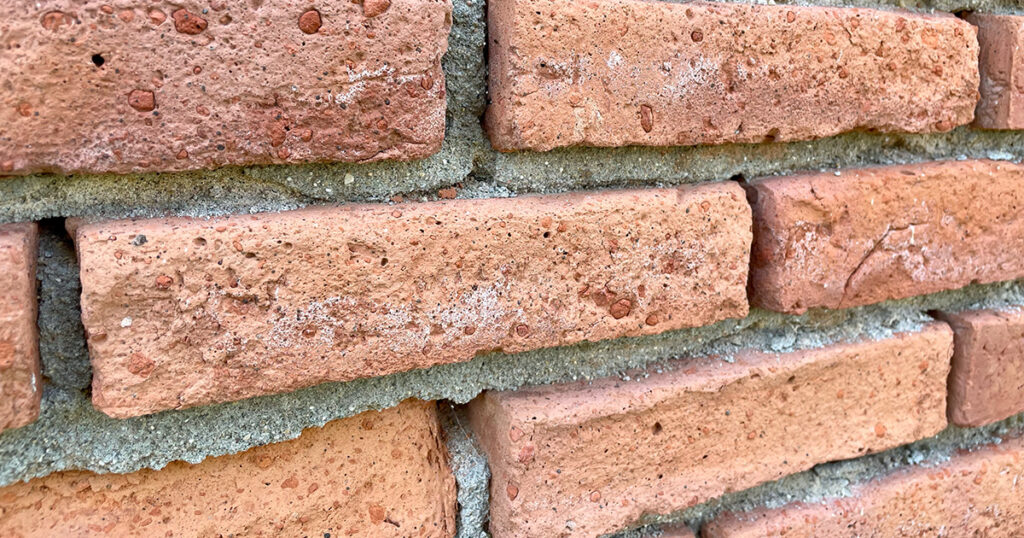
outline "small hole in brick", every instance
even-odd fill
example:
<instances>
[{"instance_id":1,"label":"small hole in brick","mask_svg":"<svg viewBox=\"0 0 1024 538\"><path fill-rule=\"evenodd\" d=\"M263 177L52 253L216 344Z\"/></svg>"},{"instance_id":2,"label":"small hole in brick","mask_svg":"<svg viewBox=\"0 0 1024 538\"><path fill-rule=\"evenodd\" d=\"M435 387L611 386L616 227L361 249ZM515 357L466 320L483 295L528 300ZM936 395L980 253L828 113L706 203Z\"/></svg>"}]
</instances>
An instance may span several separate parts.
<instances>
[{"instance_id":1,"label":"small hole in brick","mask_svg":"<svg viewBox=\"0 0 1024 538\"><path fill-rule=\"evenodd\" d=\"M549 238L551 234L549 231L547 231L543 233L543 237L545 238Z\"/></svg>"},{"instance_id":2,"label":"small hole in brick","mask_svg":"<svg viewBox=\"0 0 1024 538\"><path fill-rule=\"evenodd\" d=\"M380 261L380 265L382 266L386 266L388 262L388 259L386 258L382 258Z\"/></svg>"},{"instance_id":3,"label":"small hole in brick","mask_svg":"<svg viewBox=\"0 0 1024 538\"><path fill-rule=\"evenodd\" d=\"M96 67L100 67L103 66L105 62L105 58L100 54L94 54L91 59L93 63Z\"/></svg>"},{"instance_id":4,"label":"small hole in brick","mask_svg":"<svg viewBox=\"0 0 1024 538\"><path fill-rule=\"evenodd\" d=\"M207 242L205 238L199 237L194 240L194 244L199 247L201 247L206 246Z\"/></svg>"},{"instance_id":5,"label":"small hole in brick","mask_svg":"<svg viewBox=\"0 0 1024 538\"><path fill-rule=\"evenodd\" d=\"M655 422L653 426L652 427L652 432L655 436L663 432L663 428L660 422Z\"/></svg>"}]
</instances>

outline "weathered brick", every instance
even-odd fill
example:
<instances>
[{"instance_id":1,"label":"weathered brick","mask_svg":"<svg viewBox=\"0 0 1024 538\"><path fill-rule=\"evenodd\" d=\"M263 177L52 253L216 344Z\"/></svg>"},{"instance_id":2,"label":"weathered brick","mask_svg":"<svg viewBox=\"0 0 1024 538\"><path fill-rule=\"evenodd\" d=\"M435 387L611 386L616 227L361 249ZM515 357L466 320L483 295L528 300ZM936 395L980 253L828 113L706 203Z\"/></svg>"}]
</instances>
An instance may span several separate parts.
<instances>
[{"instance_id":1,"label":"weathered brick","mask_svg":"<svg viewBox=\"0 0 1024 538\"><path fill-rule=\"evenodd\" d=\"M315 9L295 2L219 2L215 8L197 0L158 4L135 0L111 6L96 0L9 0L0 4L4 33L0 72L5 88L0 97L0 174L22 174L43 171L74 172L118 172L183 170L239 164L410 159L425 157L439 150L445 129L445 83L439 62L446 49L451 17L450 0L391 0L385 11L374 16L366 12L365 2L320 2Z\"/></svg>"},{"instance_id":2,"label":"weathered brick","mask_svg":"<svg viewBox=\"0 0 1024 538\"><path fill-rule=\"evenodd\" d=\"M937 466L915 466L854 487L851 497L812 503L794 503L778 509L760 509L745 513L727 513L705 526L701 533L704 538L759 538L773 536L820 538L860 536L896 537L959 537L1018 538L1024 525L1024 498L1017 483L1024 475L1024 441L1020 438L1011 438L998 445L990 445L956 455L952 459Z\"/></svg>"},{"instance_id":3,"label":"weathered brick","mask_svg":"<svg viewBox=\"0 0 1024 538\"><path fill-rule=\"evenodd\" d=\"M967 20L977 26L980 49L979 65L980 75L980 98L976 111L975 126L992 129L1024 129L1024 16L1001 15L973 13L966 16Z\"/></svg>"},{"instance_id":4,"label":"weathered brick","mask_svg":"<svg viewBox=\"0 0 1024 538\"><path fill-rule=\"evenodd\" d=\"M972 121L978 96L977 37L973 26L952 16L883 10L720 3L684 3L637 0L493 0L488 3L490 104L485 123L492 143L498 150L545 150L568 145L610 146L643 145L658 146L805 140L856 130L891 132L942 132Z\"/></svg>"},{"instance_id":5,"label":"weathered brick","mask_svg":"<svg viewBox=\"0 0 1024 538\"><path fill-rule=\"evenodd\" d=\"M949 420L958 426L973 427L995 422L1024 411L1024 309L1015 308L996 310L979 310L938 314L942 319L950 324L955 334L955 344L948 393L949 406L948 411Z\"/></svg>"},{"instance_id":6,"label":"weathered brick","mask_svg":"<svg viewBox=\"0 0 1024 538\"><path fill-rule=\"evenodd\" d=\"M434 403L408 401L395 408L379 412L369 412L305 431L297 440L255 448L240 454L209 458L195 465L177 461L158 471L148 469L125 475L99 475L87 472L62 472L0 489L0 535L19 538L62 536L300 536L451 537L455 530L455 483L447 462Z\"/></svg>"},{"instance_id":7,"label":"weathered brick","mask_svg":"<svg viewBox=\"0 0 1024 538\"><path fill-rule=\"evenodd\" d=\"M33 223L0 225L0 430L23 426L35 420L39 414L42 389L38 345L36 282L37 226Z\"/></svg>"},{"instance_id":8,"label":"weathered brick","mask_svg":"<svg viewBox=\"0 0 1024 538\"><path fill-rule=\"evenodd\" d=\"M283 213L204 219L178 218L84 224L76 228L83 289L82 306L94 371L93 404L112 416L121 417L286 391L318 383L374 376L464 360L493 349L511 352L703 325L748 313L745 288L751 236L749 207L738 184L726 183L688 187L411 204L322 207Z\"/></svg>"},{"instance_id":9,"label":"weathered brick","mask_svg":"<svg viewBox=\"0 0 1024 538\"><path fill-rule=\"evenodd\" d=\"M933 323L916 332L783 354L768 354L751 350L734 354L731 362L714 357L674 362L664 371L627 380L612 378L586 383L528 388L515 392L486 392L469 404L470 419L489 458L492 475L490 532L495 536L594 536L620 529L646 514L662 514L685 508L729 492L739 490L809 468L818 463L875 452L935 434L945 427L945 384L952 347L952 332L944 323Z\"/></svg>"},{"instance_id":10,"label":"weathered brick","mask_svg":"<svg viewBox=\"0 0 1024 538\"><path fill-rule=\"evenodd\" d=\"M1010 280L1024 276L1024 204L1024 165L975 159L971 161L949 161L855 169L834 173L808 173L753 181L747 193L754 207L755 231L750 283L752 304L777 311L799 313L814 307L844 308L962 287L971 283Z\"/></svg>"}]
</instances>

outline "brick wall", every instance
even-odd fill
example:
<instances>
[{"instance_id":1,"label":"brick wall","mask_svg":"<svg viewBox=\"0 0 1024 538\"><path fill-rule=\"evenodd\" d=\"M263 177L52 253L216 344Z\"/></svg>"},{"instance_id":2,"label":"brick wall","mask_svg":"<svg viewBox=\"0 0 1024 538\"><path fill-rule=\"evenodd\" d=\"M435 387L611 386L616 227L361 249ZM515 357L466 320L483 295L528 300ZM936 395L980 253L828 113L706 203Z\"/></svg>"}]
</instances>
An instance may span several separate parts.
<instances>
[{"instance_id":1,"label":"brick wall","mask_svg":"<svg viewBox=\"0 0 1024 538\"><path fill-rule=\"evenodd\" d=\"M1018 487L1024 438L1024 73L1024 11L1008 0L930 0L906 10L884 0L825 0L808 5L650 0L385 0L294 2L13 0L0 7L0 536L266 536L597 537L881 536L1019 536L1024 518Z\"/></svg>"}]
</instances>

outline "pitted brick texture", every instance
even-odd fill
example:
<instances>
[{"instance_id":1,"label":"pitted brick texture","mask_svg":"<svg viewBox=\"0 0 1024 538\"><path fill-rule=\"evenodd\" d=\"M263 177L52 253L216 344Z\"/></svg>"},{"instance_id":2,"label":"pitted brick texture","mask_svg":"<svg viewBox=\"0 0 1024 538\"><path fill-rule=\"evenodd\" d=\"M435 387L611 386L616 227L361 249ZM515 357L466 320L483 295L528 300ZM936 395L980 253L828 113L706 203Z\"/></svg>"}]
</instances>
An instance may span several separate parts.
<instances>
[{"instance_id":1,"label":"pitted brick texture","mask_svg":"<svg viewBox=\"0 0 1024 538\"><path fill-rule=\"evenodd\" d=\"M978 96L977 37L973 26L948 14L924 14L884 10L694 2L685 3L633 0L494 0L488 3L491 103L485 121L493 145L500 150L546 150L569 145L606 146L646 145L657 146L807 140L854 130L922 133L948 130L972 121Z\"/></svg>"},{"instance_id":2,"label":"pitted brick texture","mask_svg":"<svg viewBox=\"0 0 1024 538\"><path fill-rule=\"evenodd\" d=\"M980 77L980 99L976 111L975 126L992 129L1024 129L1024 16L971 13L965 19L978 27L978 38L981 50L979 59Z\"/></svg>"},{"instance_id":3,"label":"pitted brick texture","mask_svg":"<svg viewBox=\"0 0 1024 538\"><path fill-rule=\"evenodd\" d=\"M647 514L665 514L812 467L818 463L864 455L933 435L946 427L945 383L952 351L952 331L943 323L932 323L918 332L782 354L767 354L751 350L734 354L730 363L716 356L674 362L662 373L649 372L632 380L612 378L586 383L533 387L514 392L486 392L469 405L471 421L492 466L490 532L497 538L520 536L597 536L620 529Z\"/></svg>"},{"instance_id":4,"label":"pitted brick texture","mask_svg":"<svg viewBox=\"0 0 1024 538\"><path fill-rule=\"evenodd\" d=\"M969 284L1010 280L1024 276L1024 183L1024 166L1005 161L946 161L845 170L835 173L807 173L754 180L748 192L755 213L755 237L751 268L751 301L754 305L781 312L798 313L815 307L843 308L959 288Z\"/></svg>"},{"instance_id":5,"label":"pitted brick texture","mask_svg":"<svg viewBox=\"0 0 1024 538\"><path fill-rule=\"evenodd\" d=\"M725 183L689 187L412 204L322 207L282 213L197 220L182 218L84 224L76 229L82 270L83 314L94 369L93 402L108 415L122 417L287 391L323 382L375 376L465 360L492 350L512 352L699 326L748 313L745 289L751 237L749 207L738 184Z\"/></svg>"},{"instance_id":6,"label":"pitted brick texture","mask_svg":"<svg viewBox=\"0 0 1024 538\"><path fill-rule=\"evenodd\" d=\"M705 527L701 535L706 538L759 538L784 536L788 538L834 538L856 536L913 537L936 536L1002 538L1017 538L1024 527L1024 497L1020 493L1020 483L1024 477L1024 440L1016 438L961 454L937 466L922 466L900 471L854 488L852 497L839 499L830 499L817 503L797 503L773 510L761 509L746 513L725 514Z\"/></svg>"},{"instance_id":7,"label":"pitted brick texture","mask_svg":"<svg viewBox=\"0 0 1024 538\"><path fill-rule=\"evenodd\" d=\"M36 261L38 237L37 225L33 224L0 224L0 430L23 426L35 420L39 415L43 381L40 372L38 344L36 282Z\"/></svg>"},{"instance_id":8,"label":"pitted brick texture","mask_svg":"<svg viewBox=\"0 0 1024 538\"><path fill-rule=\"evenodd\" d=\"M956 313L943 313L939 316L951 325L955 333L955 348L949 385L949 420L957 425L967 427L979 426L1000 420L1024 411L1024 311L1020 307L996 310L975 310Z\"/></svg>"},{"instance_id":9,"label":"pitted brick texture","mask_svg":"<svg viewBox=\"0 0 1024 538\"><path fill-rule=\"evenodd\" d=\"M445 82L439 61L446 50L452 10L448 0L392 0L386 10L373 15L354 2L322 2L316 5L318 26L311 24L308 3L291 1L259 2L180 2L68 0L10 0L0 4L0 20L4 21L0 77L5 86L0 96L0 173L176 171L230 165L423 158L439 150L445 129Z\"/></svg>"},{"instance_id":10,"label":"pitted brick texture","mask_svg":"<svg viewBox=\"0 0 1024 538\"><path fill-rule=\"evenodd\" d=\"M305 431L298 439L252 449L240 454L210 458L194 466L178 461L158 471L144 470L127 475L62 472L0 489L0 535L22 538L62 536L301 536L450 537L455 535L455 483L447 464L447 453L440 436L436 404L410 401L382 412L368 412Z\"/></svg>"}]
</instances>

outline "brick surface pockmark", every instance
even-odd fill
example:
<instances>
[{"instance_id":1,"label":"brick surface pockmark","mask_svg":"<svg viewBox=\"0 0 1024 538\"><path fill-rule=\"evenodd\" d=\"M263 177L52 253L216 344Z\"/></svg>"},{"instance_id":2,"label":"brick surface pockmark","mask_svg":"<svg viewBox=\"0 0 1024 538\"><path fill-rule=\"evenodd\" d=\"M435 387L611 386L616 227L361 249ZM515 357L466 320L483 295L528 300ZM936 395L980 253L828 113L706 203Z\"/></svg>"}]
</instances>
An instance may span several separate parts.
<instances>
[{"instance_id":1,"label":"brick surface pockmark","mask_svg":"<svg viewBox=\"0 0 1024 538\"><path fill-rule=\"evenodd\" d=\"M1024 129L1024 16L971 13L965 19L977 26L980 49L979 65L980 75L980 98L976 111L975 126L991 129Z\"/></svg>"},{"instance_id":2,"label":"brick surface pockmark","mask_svg":"<svg viewBox=\"0 0 1024 538\"><path fill-rule=\"evenodd\" d=\"M486 392L469 404L469 416L492 465L490 531L496 538L520 536L602 535L630 525L646 514L666 514L830 461L864 455L933 435L946 427L946 380L952 348L952 332L944 323L932 323L917 331L878 340L867 340L781 354L769 354L752 350L736 353L729 362L717 356L672 362L667 370L631 379L612 378L586 383L532 387L514 392Z\"/></svg>"},{"instance_id":3,"label":"brick surface pockmark","mask_svg":"<svg viewBox=\"0 0 1024 538\"><path fill-rule=\"evenodd\" d=\"M650 145L657 146L808 140L854 130L921 133L945 131L972 121L978 96L978 46L975 28L952 15L849 8L614 0L495 0L488 3L490 104L485 125L496 150L544 150L573 145L602 146Z\"/></svg>"},{"instance_id":4,"label":"brick surface pockmark","mask_svg":"<svg viewBox=\"0 0 1024 538\"><path fill-rule=\"evenodd\" d=\"M158 471L148 469L125 475L69 471L0 488L0 535L24 537L79 536L306 536L453 537L455 532L455 488L440 431L435 403L410 401L382 412L368 412L307 430L295 440L255 448L242 453L211 458L194 465L177 461Z\"/></svg>"},{"instance_id":5,"label":"brick surface pockmark","mask_svg":"<svg viewBox=\"0 0 1024 538\"><path fill-rule=\"evenodd\" d=\"M843 308L959 288L969 284L1010 280L1024 276L1024 181L1024 165L982 159L885 166L767 178L752 181L747 192L755 212L755 234L751 265L751 304L780 312L799 313L815 307Z\"/></svg>"},{"instance_id":6,"label":"brick surface pockmark","mask_svg":"<svg viewBox=\"0 0 1024 538\"><path fill-rule=\"evenodd\" d=\"M82 306L93 368L93 402L110 416L124 417L287 391L327 381L348 380L467 360L488 351L514 352L699 326L747 314L746 281L751 237L749 208L737 183L679 188L407 204L309 208L292 212L204 219L177 218L83 224L76 229L83 289Z\"/></svg>"},{"instance_id":7,"label":"brick surface pockmark","mask_svg":"<svg viewBox=\"0 0 1024 538\"><path fill-rule=\"evenodd\" d=\"M1024 476L1024 438L1011 438L998 445L989 445L956 455L952 459L937 466L922 466L896 471L889 475L854 487L852 497L826 500L815 503L797 503L774 509L759 509L744 513L727 513L705 526L701 531L704 538L755 538L784 536L788 538L818 538L849 537L853 528L856 536L974 536L990 538L1016 538L1024 526L1024 500L1018 484Z\"/></svg>"},{"instance_id":8,"label":"brick surface pockmark","mask_svg":"<svg viewBox=\"0 0 1024 538\"><path fill-rule=\"evenodd\" d=\"M357 162L423 158L439 150L445 129L445 83L440 61L446 49L452 9L448 0L396 0L380 3L326 2L313 9L293 3L204 3L192 0L171 4L133 1L110 5L94 0L11 0L0 5L0 20L4 21L5 54L0 58L0 77L6 85L0 99L0 175L40 172L116 172L189 170L227 165L337 161ZM368 4L382 5L384 9L367 9Z\"/></svg>"},{"instance_id":9,"label":"brick surface pockmark","mask_svg":"<svg viewBox=\"0 0 1024 538\"><path fill-rule=\"evenodd\" d=\"M33 223L0 225L0 430L23 426L35 420L39 415L43 381L41 377L38 344L36 282L36 256L38 240L37 225Z\"/></svg>"},{"instance_id":10,"label":"brick surface pockmark","mask_svg":"<svg viewBox=\"0 0 1024 538\"><path fill-rule=\"evenodd\" d=\"M955 333L955 346L949 385L949 420L958 426L975 427L998 421L1024 411L1024 310L1018 308L994 310L975 310L953 313L938 313L939 317L950 324Z\"/></svg>"}]
</instances>

